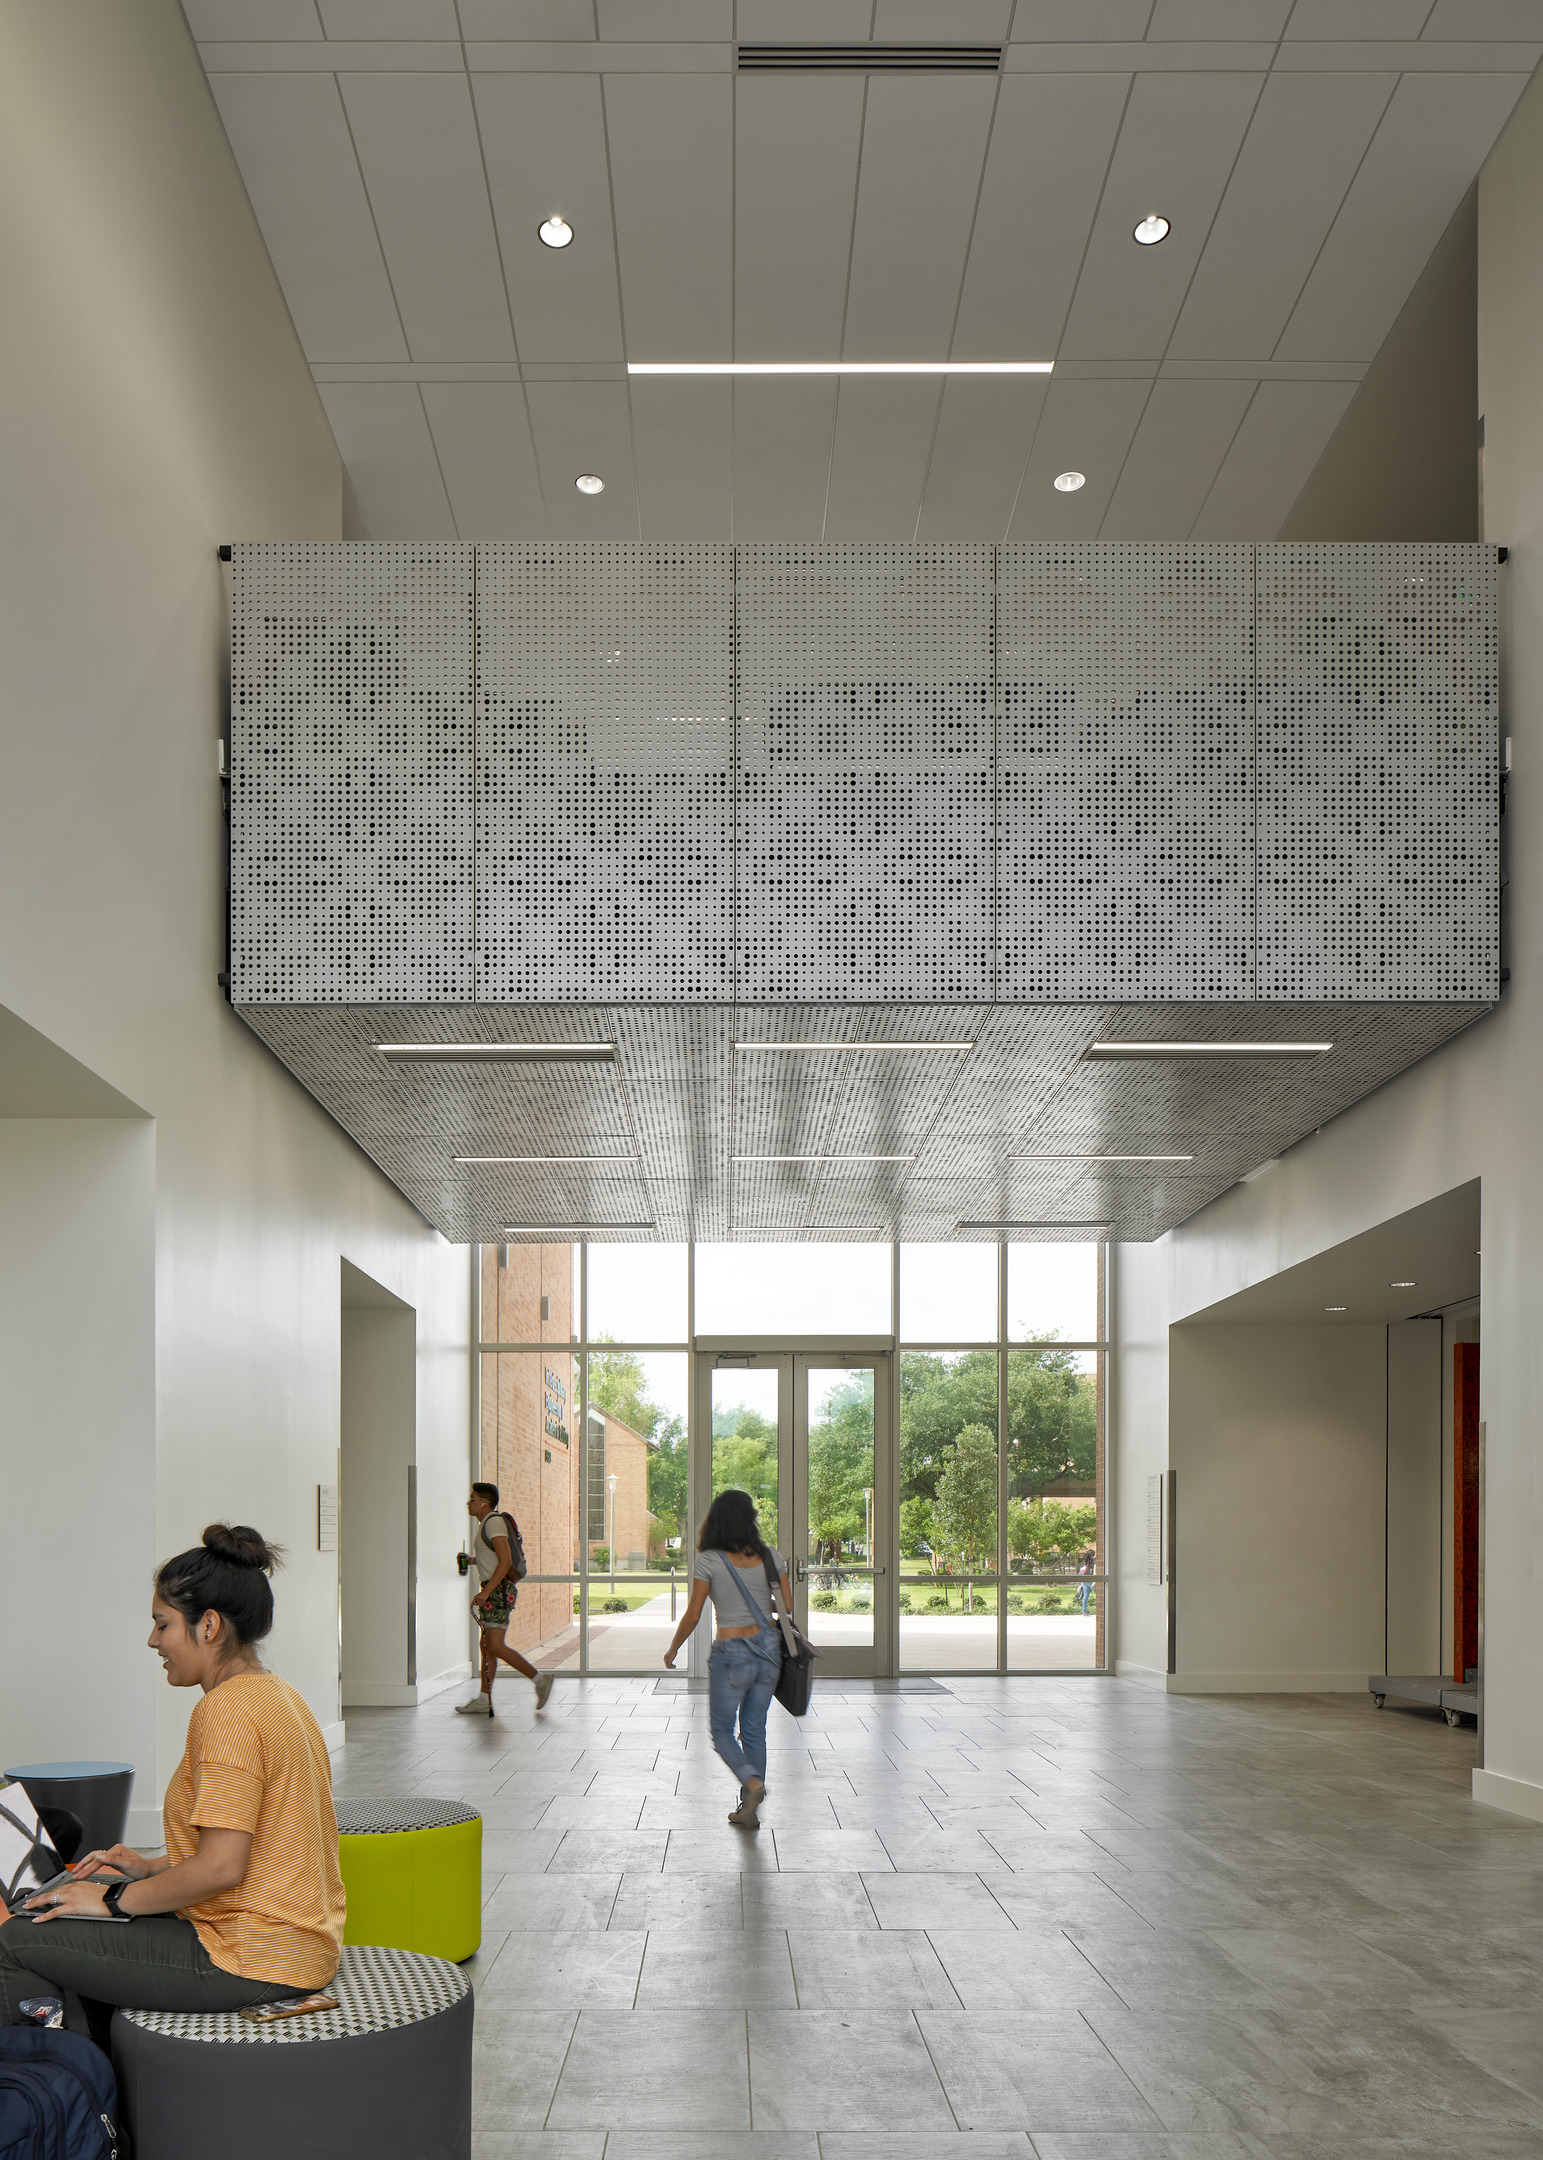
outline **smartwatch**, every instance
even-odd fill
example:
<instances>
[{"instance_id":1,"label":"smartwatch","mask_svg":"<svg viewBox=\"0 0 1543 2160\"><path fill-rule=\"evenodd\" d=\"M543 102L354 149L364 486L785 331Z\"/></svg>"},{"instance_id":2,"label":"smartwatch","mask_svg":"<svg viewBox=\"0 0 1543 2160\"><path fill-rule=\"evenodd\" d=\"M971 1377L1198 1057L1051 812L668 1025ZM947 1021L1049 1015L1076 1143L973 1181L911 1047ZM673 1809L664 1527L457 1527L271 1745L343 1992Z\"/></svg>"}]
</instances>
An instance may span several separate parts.
<instances>
[{"instance_id":1,"label":"smartwatch","mask_svg":"<svg viewBox=\"0 0 1543 2160\"><path fill-rule=\"evenodd\" d=\"M132 1878L120 1877L103 1887L103 1902L108 1913L116 1919L131 1920L134 1916L120 1912L120 1901L124 1892L130 1885Z\"/></svg>"}]
</instances>

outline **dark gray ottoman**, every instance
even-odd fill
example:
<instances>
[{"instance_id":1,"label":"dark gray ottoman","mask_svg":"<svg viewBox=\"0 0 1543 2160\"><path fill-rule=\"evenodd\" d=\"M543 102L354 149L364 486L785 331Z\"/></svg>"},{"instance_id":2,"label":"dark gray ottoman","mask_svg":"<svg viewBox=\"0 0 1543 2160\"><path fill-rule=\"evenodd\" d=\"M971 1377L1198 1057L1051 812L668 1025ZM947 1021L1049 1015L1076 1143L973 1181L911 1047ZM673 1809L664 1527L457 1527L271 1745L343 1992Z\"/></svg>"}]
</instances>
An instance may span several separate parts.
<instances>
[{"instance_id":1,"label":"dark gray ottoman","mask_svg":"<svg viewBox=\"0 0 1543 2160\"><path fill-rule=\"evenodd\" d=\"M112 2050L123 2116L135 2160L334 2160L353 2154L373 2160L470 2160L473 1997L466 1975L453 1963L392 1948L346 1946L332 1987L340 2008L256 2025L236 2014L207 2015L119 2010L112 2020Z\"/></svg>"}]
</instances>

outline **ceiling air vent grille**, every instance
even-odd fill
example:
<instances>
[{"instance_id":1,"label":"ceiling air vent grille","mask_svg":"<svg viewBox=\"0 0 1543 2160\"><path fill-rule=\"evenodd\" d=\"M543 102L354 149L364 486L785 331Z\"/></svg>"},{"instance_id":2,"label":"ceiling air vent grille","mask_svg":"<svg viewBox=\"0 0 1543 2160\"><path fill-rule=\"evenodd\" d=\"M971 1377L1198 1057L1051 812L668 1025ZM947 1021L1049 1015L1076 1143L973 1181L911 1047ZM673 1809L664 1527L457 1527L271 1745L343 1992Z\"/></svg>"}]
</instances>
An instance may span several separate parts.
<instances>
[{"instance_id":1,"label":"ceiling air vent grille","mask_svg":"<svg viewBox=\"0 0 1543 2160\"><path fill-rule=\"evenodd\" d=\"M764 44L739 44L737 65L740 72L962 72L999 73L1002 48L996 45Z\"/></svg>"}]
</instances>

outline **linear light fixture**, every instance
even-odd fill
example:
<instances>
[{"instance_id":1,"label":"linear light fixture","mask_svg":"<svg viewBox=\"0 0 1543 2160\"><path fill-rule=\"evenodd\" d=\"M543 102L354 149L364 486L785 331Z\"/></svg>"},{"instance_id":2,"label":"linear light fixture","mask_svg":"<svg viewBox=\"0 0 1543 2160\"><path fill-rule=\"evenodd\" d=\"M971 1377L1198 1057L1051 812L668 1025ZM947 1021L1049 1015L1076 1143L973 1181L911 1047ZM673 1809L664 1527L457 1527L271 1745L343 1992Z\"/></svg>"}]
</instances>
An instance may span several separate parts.
<instances>
[{"instance_id":1,"label":"linear light fixture","mask_svg":"<svg viewBox=\"0 0 1543 2160\"><path fill-rule=\"evenodd\" d=\"M884 1225L840 1225L818 1224L804 1226L799 1234L825 1234L852 1237L875 1237L888 1235L888 1227Z\"/></svg>"},{"instance_id":2,"label":"linear light fixture","mask_svg":"<svg viewBox=\"0 0 1543 2160\"><path fill-rule=\"evenodd\" d=\"M917 1158L910 1154L841 1154L837 1155L736 1155L733 1159L735 1163L752 1165L799 1164L807 1165L830 1164L842 1165L857 1164L910 1163Z\"/></svg>"},{"instance_id":3,"label":"linear light fixture","mask_svg":"<svg viewBox=\"0 0 1543 2160\"><path fill-rule=\"evenodd\" d=\"M938 1041L920 1042L811 1040L795 1041L773 1040L739 1040L733 1046L737 1052L820 1052L837 1053L858 1052L968 1052L974 1049L974 1041Z\"/></svg>"},{"instance_id":4,"label":"linear light fixture","mask_svg":"<svg viewBox=\"0 0 1543 2160\"><path fill-rule=\"evenodd\" d=\"M575 1225L505 1225L500 1234L506 1238L518 1236L560 1237L599 1237L624 1233L653 1232L653 1222L624 1222L618 1223Z\"/></svg>"},{"instance_id":5,"label":"linear light fixture","mask_svg":"<svg viewBox=\"0 0 1543 2160\"><path fill-rule=\"evenodd\" d=\"M1192 1162L1195 1158L1189 1154L1047 1154L1043 1155L1009 1155L1009 1164L1052 1163L1119 1163L1152 1164Z\"/></svg>"},{"instance_id":6,"label":"linear light fixture","mask_svg":"<svg viewBox=\"0 0 1543 2160\"><path fill-rule=\"evenodd\" d=\"M1055 369L1052 361L971 361L940 359L923 361L788 361L628 362L628 376L920 376L954 374L987 376L1048 375Z\"/></svg>"},{"instance_id":7,"label":"linear light fixture","mask_svg":"<svg viewBox=\"0 0 1543 2160\"><path fill-rule=\"evenodd\" d=\"M374 1046L389 1063L454 1064L615 1062L615 1042L517 1043L473 1042L379 1043Z\"/></svg>"},{"instance_id":8,"label":"linear light fixture","mask_svg":"<svg viewBox=\"0 0 1543 2160\"><path fill-rule=\"evenodd\" d=\"M1018 1231L1058 1231L1105 1232L1111 1227L1107 1221L1017 1220L998 1220L961 1220L955 1224L955 1232L983 1232L1004 1233Z\"/></svg>"},{"instance_id":9,"label":"linear light fixture","mask_svg":"<svg viewBox=\"0 0 1543 2160\"><path fill-rule=\"evenodd\" d=\"M1333 1051L1333 1042L1233 1041L1201 1042L1128 1041L1094 1042L1083 1055L1089 1061L1184 1061L1205 1062L1229 1060L1294 1059L1319 1057Z\"/></svg>"},{"instance_id":10,"label":"linear light fixture","mask_svg":"<svg viewBox=\"0 0 1543 2160\"><path fill-rule=\"evenodd\" d=\"M545 1155L458 1155L452 1158L454 1164L471 1166L486 1165L565 1166L616 1164L631 1166L636 1162L635 1155L575 1155L567 1156Z\"/></svg>"}]
</instances>

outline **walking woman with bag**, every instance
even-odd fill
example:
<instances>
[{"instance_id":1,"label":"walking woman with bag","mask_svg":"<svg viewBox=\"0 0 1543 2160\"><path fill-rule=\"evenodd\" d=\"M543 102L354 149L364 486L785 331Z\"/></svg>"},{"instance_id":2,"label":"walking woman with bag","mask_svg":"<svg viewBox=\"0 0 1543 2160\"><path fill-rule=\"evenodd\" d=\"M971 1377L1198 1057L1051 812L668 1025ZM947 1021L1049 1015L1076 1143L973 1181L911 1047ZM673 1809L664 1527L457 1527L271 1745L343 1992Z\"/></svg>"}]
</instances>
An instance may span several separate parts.
<instances>
[{"instance_id":1,"label":"walking woman with bag","mask_svg":"<svg viewBox=\"0 0 1543 2160\"><path fill-rule=\"evenodd\" d=\"M765 1792L767 1714L781 1674L785 1638L774 1614L773 1580L783 1615L792 1615L792 1594L781 1555L762 1540L752 1497L733 1487L716 1496L700 1529L691 1598L662 1663L669 1669L695 1627L710 1595L715 1609L716 1636L709 1658L710 1723L714 1748L740 1783L740 1801L728 1820L737 1827L755 1829Z\"/></svg>"}]
</instances>

